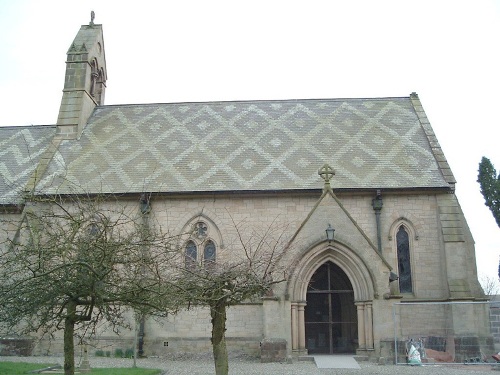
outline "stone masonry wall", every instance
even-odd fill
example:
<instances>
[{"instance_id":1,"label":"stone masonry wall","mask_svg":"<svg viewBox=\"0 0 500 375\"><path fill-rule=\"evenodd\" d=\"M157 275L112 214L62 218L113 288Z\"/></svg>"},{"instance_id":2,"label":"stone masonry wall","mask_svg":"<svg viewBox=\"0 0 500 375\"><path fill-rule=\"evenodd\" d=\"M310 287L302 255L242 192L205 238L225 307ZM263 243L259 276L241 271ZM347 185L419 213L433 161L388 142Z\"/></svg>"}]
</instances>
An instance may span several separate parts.
<instances>
[{"instance_id":1,"label":"stone masonry wall","mask_svg":"<svg viewBox=\"0 0 500 375\"><path fill-rule=\"evenodd\" d=\"M499 303L495 303L491 305L490 310L491 333L493 337L494 343L496 348L500 350L500 305Z\"/></svg>"},{"instance_id":2,"label":"stone masonry wall","mask_svg":"<svg viewBox=\"0 0 500 375\"><path fill-rule=\"evenodd\" d=\"M150 320L146 323L145 336L145 354L164 357L173 356L180 353L195 355L210 353L212 349L210 341L211 333L210 314L208 308L196 307L169 317L160 323ZM233 355L238 352L243 354L257 356L259 349L259 344L262 337L262 304L247 304L239 306L233 306L228 309L226 338L228 349Z\"/></svg>"},{"instance_id":3,"label":"stone masonry wall","mask_svg":"<svg viewBox=\"0 0 500 375\"><path fill-rule=\"evenodd\" d=\"M153 197L152 202L151 221L176 234L201 217L209 219L213 236L217 246L217 259L223 261L242 253L235 228L235 222L243 235L249 235L252 230L262 230L275 226L270 236L289 235L295 232L311 211L321 194L277 194L272 195L222 196L200 196L171 198ZM411 228L410 247L414 294L404 298L444 299L448 298L448 285L442 271L444 258L438 227L436 197L430 194L392 195L382 193L384 206L381 214L382 254L397 273L397 266L395 237L395 224L402 220ZM210 317L207 309L196 308L168 318L160 324L153 321L146 322L145 354L163 356L189 352L210 352ZM263 312L261 304L250 304L230 308L228 312L228 350L249 352L258 355L260 342L263 338ZM371 204L374 194L343 194L338 196L343 205L373 243L377 243L375 215ZM391 311L392 302L382 300L382 291L374 302L374 338L376 342L385 337L377 326L389 327L392 320ZM271 317L266 316L268 326L285 324L288 328L282 330L284 336L290 331L290 311L284 311ZM122 332L119 340L127 340L133 336L133 332ZM305 249L291 248L291 259ZM422 324L422 314L415 318L416 325ZM318 238L324 235L325 228L318 228ZM430 316L425 315L425 320L443 316L439 314ZM280 299L286 298L284 294L275 296ZM291 337L275 337L287 340ZM383 276L375 274L376 279Z\"/></svg>"}]
</instances>

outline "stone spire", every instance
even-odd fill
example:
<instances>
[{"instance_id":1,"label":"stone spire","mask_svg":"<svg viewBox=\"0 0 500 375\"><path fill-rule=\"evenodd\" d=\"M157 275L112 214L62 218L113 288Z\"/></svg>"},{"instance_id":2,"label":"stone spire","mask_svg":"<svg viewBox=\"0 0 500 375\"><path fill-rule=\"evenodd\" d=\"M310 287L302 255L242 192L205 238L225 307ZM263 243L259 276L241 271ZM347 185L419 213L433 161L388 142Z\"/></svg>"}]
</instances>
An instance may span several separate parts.
<instances>
[{"instance_id":1,"label":"stone spire","mask_svg":"<svg viewBox=\"0 0 500 375\"><path fill-rule=\"evenodd\" d=\"M89 25L82 25L67 53L65 81L61 104L57 122L57 132L59 137L65 139L78 139L95 107L104 104L104 97L106 85L107 73L103 38L102 25L94 24L94 14L92 14Z\"/></svg>"}]
</instances>

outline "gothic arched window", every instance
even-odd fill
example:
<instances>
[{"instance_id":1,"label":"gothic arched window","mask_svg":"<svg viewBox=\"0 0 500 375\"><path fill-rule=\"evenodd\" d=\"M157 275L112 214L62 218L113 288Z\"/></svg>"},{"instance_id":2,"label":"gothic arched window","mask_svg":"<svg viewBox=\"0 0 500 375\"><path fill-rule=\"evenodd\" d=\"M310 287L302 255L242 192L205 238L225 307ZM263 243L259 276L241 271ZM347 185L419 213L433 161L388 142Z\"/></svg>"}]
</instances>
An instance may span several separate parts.
<instances>
[{"instance_id":1,"label":"gothic arched window","mask_svg":"<svg viewBox=\"0 0 500 375\"><path fill-rule=\"evenodd\" d=\"M216 264L217 250L216 240L212 236L215 232L216 236L218 232L214 227L209 220L200 221L191 222L190 227L190 233L185 246L185 264L186 268L202 267L206 270L210 271L214 270Z\"/></svg>"},{"instance_id":2,"label":"gothic arched window","mask_svg":"<svg viewBox=\"0 0 500 375\"><path fill-rule=\"evenodd\" d=\"M401 293L413 293L412 282L411 268L410 253L410 246L409 235L404 225L400 225L397 232L396 236L397 252L398 266L399 276L399 287Z\"/></svg>"},{"instance_id":3,"label":"gothic arched window","mask_svg":"<svg viewBox=\"0 0 500 375\"><path fill-rule=\"evenodd\" d=\"M185 262L186 268L192 268L196 265L197 259L197 247L194 241L190 240L186 245L185 256Z\"/></svg>"},{"instance_id":4,"label":"gothic arched window","mask_svg":"<svg viewBox=\"0 0 500 375\"><path fill-rule=\"evenodd\" d=\"M211 269L214 267L216 259L216 249L215 245L213 241L209 240L205 245L204 250L204 256L203 261L205 269Z\"/></svg>"}]
</instances>

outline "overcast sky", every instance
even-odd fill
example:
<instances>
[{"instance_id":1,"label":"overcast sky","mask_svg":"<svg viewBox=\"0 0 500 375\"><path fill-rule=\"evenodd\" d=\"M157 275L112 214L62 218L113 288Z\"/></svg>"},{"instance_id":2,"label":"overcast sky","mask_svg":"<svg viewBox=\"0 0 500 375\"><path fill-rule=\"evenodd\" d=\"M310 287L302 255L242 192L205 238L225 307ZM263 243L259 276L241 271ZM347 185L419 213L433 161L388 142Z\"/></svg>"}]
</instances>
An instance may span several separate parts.
<instances>
[{"instance_id":1,"label":"overcast sky","mask_svg":"<svg viewBox=\"0 0 500 375\"><path fill-rule=\"evenodd\" d=\"M89 23L91 10L96 11L95 23L103 25L108 76L105 104L152 103L191 101L408 96L412 92L417 92L457 180L457 195L475 239L479 273L495 277L500 253L500 231L482 197L477 182L477 168L482 156L487 156L500 170L500 0L362 1L349 0L339 1L182 1L0 0L0 126L54 124L57 118L64 80L66 54L80 26Z\"/></svg>"}]
</instances>

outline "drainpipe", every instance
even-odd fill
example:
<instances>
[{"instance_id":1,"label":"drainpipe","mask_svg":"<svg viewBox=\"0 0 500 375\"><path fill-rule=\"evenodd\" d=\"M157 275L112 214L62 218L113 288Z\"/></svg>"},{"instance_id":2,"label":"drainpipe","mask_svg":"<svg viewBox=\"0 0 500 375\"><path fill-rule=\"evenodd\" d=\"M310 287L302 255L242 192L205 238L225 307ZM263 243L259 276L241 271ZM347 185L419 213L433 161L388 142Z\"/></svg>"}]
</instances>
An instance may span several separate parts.
<instances>
[{"instance_id":1,"label":"drainpipe","mask_svg":"<svg viewBox=\"0 0 500 375\"><path fill-rule=\"evenodd\" d=\"M376 193L376 197L372 200L372 206L375 212L376 221L377 233L377 246L379 253L383 253L382 252L381 231L380 216L383 204L383 202L380 189L377 189Z\"/></svg>"}]
</instances>

